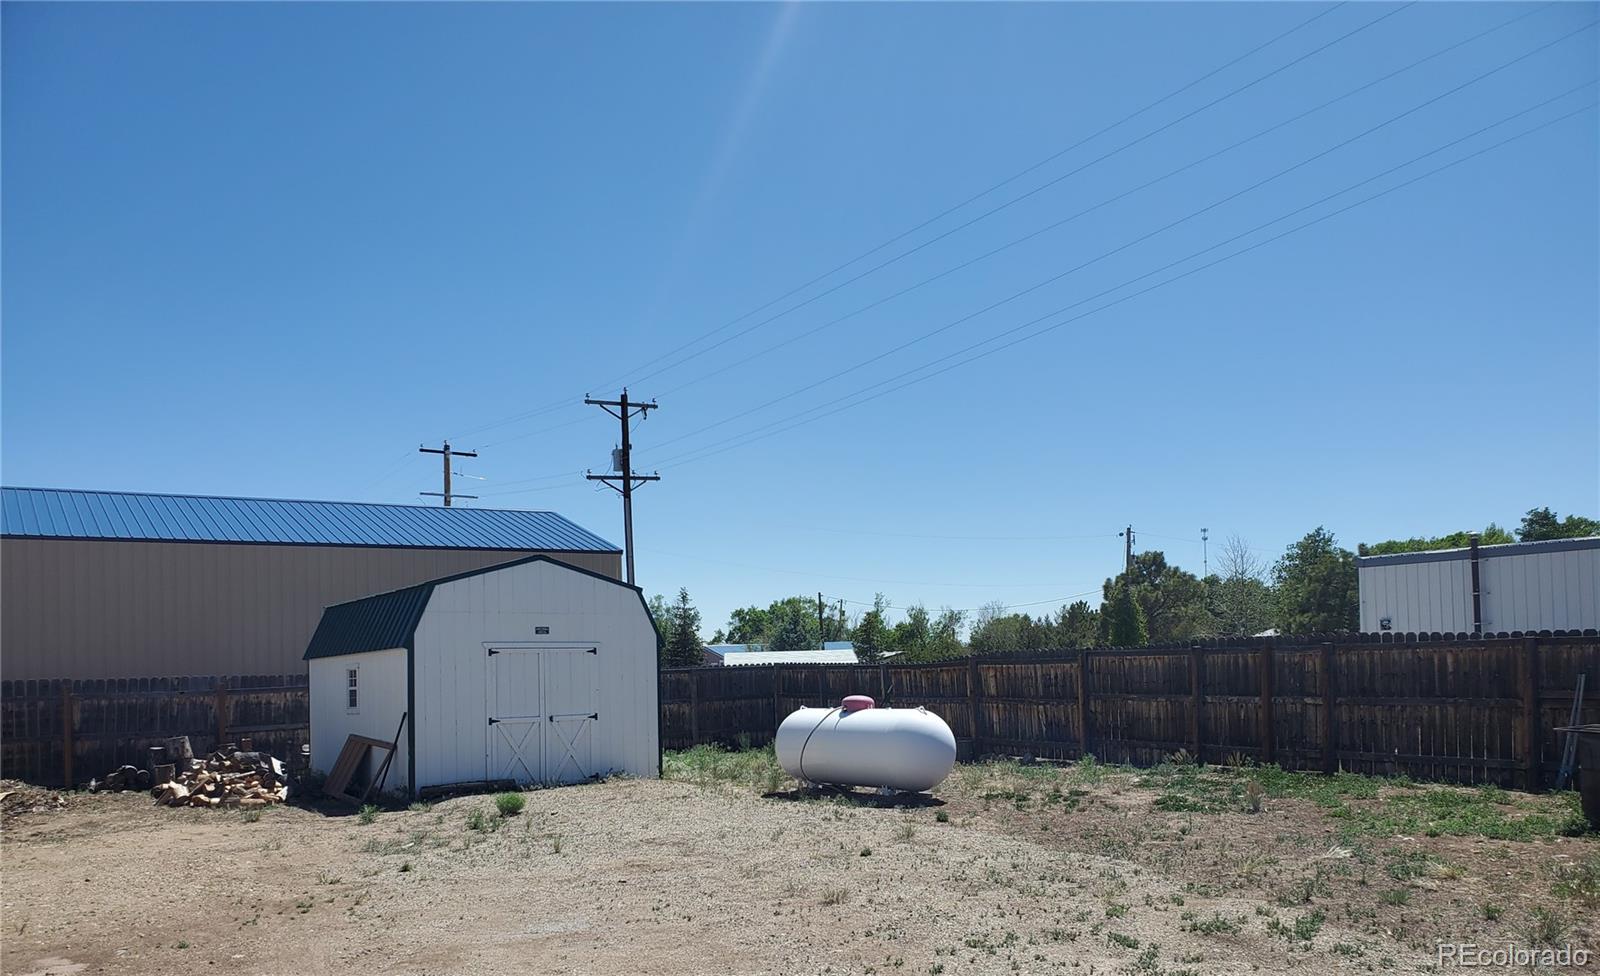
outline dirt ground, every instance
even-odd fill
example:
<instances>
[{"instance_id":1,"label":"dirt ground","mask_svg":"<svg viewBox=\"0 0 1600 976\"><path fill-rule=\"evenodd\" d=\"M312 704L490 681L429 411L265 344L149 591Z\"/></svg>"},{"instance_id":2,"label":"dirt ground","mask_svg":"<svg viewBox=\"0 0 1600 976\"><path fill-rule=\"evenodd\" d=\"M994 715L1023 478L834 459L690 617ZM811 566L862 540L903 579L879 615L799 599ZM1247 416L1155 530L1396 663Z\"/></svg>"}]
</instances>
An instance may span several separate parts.
<instances>
[{"instance_id":1,"label":"dirt ground","mask_svg":"<svg viewBox=\"0 0 1600 976\"><path fill-rule=\"evenodd\" d=\"M964 767L922 806L879 806L869 798L802 798L768 773L683 766L672 780L611 782L530 792L523 812L501 818L490 797L466 797L365 818L344 810L277 807L262 814L157 808L142 794L74 796L63 805L39 790L4 798L0 964L5 974L237 972L786 974L791 973L1107 973L1162 974L1435 971L1437 941L1568 943L1600 950L1600 910L1581 866L1600 864L1600 840L1551 835L1531 839L1385 834L1355 803L1336 815L1310 798L1267 798L1261 811L1185 809L1223 792L1184 794L1135 772L1048 770L1010 765ZM1508 811L1533 810L1532 802L1507 793Z\"/></svg>"}]
</instances>

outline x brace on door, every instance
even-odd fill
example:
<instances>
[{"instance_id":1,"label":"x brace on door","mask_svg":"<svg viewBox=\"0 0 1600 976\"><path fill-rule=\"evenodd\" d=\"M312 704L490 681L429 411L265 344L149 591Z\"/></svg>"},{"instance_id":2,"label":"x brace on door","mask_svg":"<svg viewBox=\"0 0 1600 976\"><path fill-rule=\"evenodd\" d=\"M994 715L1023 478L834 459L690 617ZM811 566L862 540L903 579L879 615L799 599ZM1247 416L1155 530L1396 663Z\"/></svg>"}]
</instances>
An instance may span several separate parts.
<instances>
[{"instance_id":1,"label":"x brace on door","mask_svg":"<svg viewBox=\"0 0 1600 976\"><path fill-rule=\"evenodd\" d=\"M520 765L524 771L525 776L520 778L523 781L533 781L538 778L524 754L523 750L532 731L537 728L537 720L527 720L523 723L525 727L520 735L513 741L511 734L507 732L506 726L520 723L504 720L498 720L491 718L489 724L497 728L500 736L511 751L510 757L507 761L505 769L499 770L503 774L510 772L513 766ZM520 779L512 775L501 778Z\"/></svg>"},{"instance_id":2,"label":"x brace on door","mask_svg":"<svg viewBox=\"0 0 1600 976\"><path fill-rule=\"evenodd\" d=\"M578 778L589 778L590 772L584 765L577 752L577 744L579 739L589 727L590 722L598 718L597 713L579 714L551 715L549 719L556 732L556 738L560 741L565 753L552 772L552 781L561 782L566 766L570 763L576 771ZM562 719L568 720L575 719L580 720L572 725L570 737L563 729Z\"/></svg>"}]
</instances>

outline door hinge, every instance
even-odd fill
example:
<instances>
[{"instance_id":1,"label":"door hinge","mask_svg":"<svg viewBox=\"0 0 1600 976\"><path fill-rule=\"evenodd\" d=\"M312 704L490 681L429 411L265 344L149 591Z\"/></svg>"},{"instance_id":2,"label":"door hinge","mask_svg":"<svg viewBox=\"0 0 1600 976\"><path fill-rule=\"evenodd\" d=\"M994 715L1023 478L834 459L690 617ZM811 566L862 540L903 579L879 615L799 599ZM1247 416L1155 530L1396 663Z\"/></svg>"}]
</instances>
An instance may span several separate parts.
<instances>
[{"instance_id":1,"label":"door hinge","mask_svg":"<svg viewBox=\"0 0 1600 976\"><path fill-rule=\"evenodd\" d=\"M597 654L597 647L592 647L587 650L587 653L593 654Z\"/></svg>"},{"instance_id":2,"label":"door hinge","mask_svg":"<svg viewBox=\"0 0 1600 976\"><path fill-rule=\"evenodd\" d=\"M598 713L592 713L589 715L589 719L594 720L598 719Z\"/></svg>"},{"instance_id":3,"label":"door hinge","mask_svg":"<svg viewBox=\"0 0 1600 976\"><path fill-rule=\"evenodd\" d=\"M494 648L489 648L487 652L488 656L494 656L499 652Z\"/></svg>"},{"instance_id":4,"label":"door hinge","mask_svg":"<svg viewBox=\"0 0 1600 976\"><path fill-rule=\"evenodd\" d=\"M492 717L488 718L488 724L491 725L498 724L498 720Z\"/></svg>"}]
</instances>

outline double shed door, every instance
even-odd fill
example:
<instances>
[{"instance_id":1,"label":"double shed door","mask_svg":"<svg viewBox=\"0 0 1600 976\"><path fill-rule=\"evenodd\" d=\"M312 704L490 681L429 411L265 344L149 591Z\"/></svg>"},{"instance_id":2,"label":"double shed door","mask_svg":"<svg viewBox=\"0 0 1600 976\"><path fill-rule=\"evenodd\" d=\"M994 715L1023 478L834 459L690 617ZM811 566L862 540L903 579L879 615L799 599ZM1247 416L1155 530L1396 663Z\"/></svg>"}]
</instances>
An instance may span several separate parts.
<instances>
[{"instance_id":1,"label":"double shed door","mask_svg":"<svg viewBox=\"0 0 1600 976\"><path fill-rule=\"evenodd\" d=\"M594 777L593 748L594 726L598 718L599 647L595 644L555 645L492 645L487 648L488 659L486 779L545 784L578 782Z\"/></svg>"}]
</instances>

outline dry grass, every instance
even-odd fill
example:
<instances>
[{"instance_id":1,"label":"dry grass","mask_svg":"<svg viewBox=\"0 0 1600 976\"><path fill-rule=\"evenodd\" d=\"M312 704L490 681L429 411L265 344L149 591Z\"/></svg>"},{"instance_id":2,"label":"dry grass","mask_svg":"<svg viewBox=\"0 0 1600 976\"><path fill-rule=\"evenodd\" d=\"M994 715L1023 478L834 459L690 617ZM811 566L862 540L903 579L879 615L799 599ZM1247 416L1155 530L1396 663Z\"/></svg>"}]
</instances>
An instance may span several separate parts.
<instances>
[{"instance_id":1,"label":"dry grass","mask_svg":"<svg viewBox=\"0 0 1600 976\"><path fill-rule=\"evenodd\" d=\"M370 824L346 810L277 809L259 821L153 808L139 795L77 797L65 808L42 802L6 819L4 972L29 973L75 966L138 974L170 973L179 941L184 968L270 972L699 973L703 972L1167 974L1421 970L1441 937L1485 944L1561 940L1594 947L1600 842L1568 835L1570 799L1432 787L1355 777L1299 777L1279 771L1180 764L1140 771L1087 762L1066 765L993 763L960 767L929 805L885 806L875 796L800 796L766 751L699 750L668 756L668 781L623 781L528 793L520 815L499 817L492 797L465 797L381 814ZM1266 802L1248 813L1252 782Z\"/></svg>"}]
</instances>

